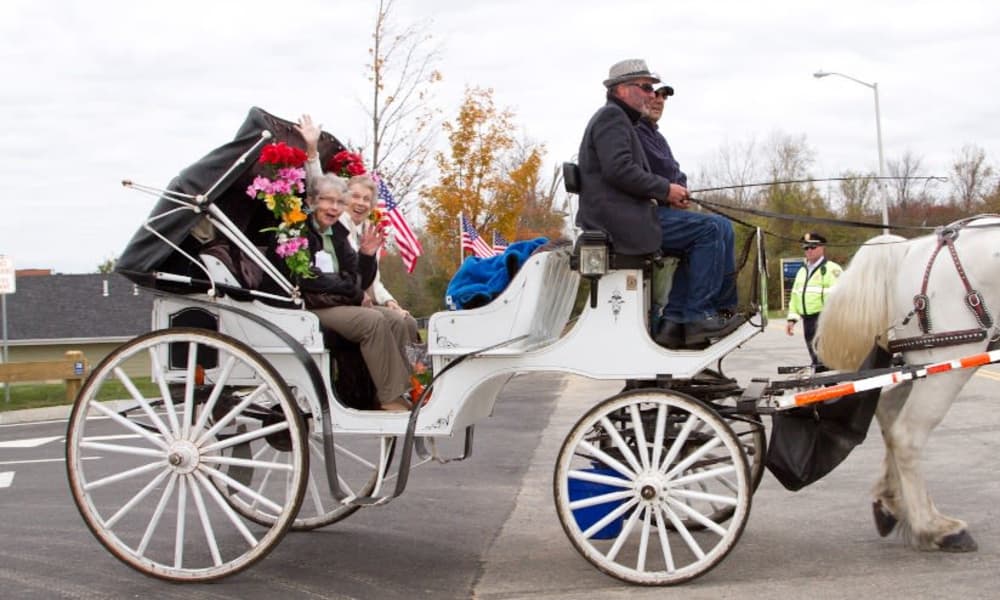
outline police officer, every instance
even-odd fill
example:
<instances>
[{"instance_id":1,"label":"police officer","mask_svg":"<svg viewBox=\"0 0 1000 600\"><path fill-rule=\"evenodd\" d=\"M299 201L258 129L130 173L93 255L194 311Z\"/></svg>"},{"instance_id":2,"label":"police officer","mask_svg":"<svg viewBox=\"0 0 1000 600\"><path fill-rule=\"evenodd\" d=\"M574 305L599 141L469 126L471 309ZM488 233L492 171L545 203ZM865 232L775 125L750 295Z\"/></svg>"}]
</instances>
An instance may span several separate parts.
<instances>
[{"instance_id":1,"label":"police officer","mask_svg":"<svg viewBox=\"0 0 1000 600\"><path fill-rule=\"evenodd\" d=\"M842 272L842 266L825 258L826 237L814 232L808 232L800 239L805 257L805 264L798 270L791 291L786 328L786 332L789 336L793 335L795 324L800 318L803 322L804 337L815 371L820 372L828 369L818 359L812 344L816 331L817 321L832 287Z\"/></svg>"}]
</instances>

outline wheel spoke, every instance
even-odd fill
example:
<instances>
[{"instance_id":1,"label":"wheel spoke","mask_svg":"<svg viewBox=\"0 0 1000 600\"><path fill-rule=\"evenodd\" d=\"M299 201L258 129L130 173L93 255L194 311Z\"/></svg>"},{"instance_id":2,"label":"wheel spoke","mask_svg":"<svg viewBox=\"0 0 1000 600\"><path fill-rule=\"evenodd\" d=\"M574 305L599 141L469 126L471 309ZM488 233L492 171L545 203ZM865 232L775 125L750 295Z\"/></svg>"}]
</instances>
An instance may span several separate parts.
<instances>
[{"instance_id":1,"label":"wheel spoke","mask_svg":"<svg viewBox=\"0 0 1000 600\"><path fill-rule=\"evenodd\" d=\"M171 473L170 477L151 518L145 529L144 533L138 546L134 553L144 557L149 543L162 517L163 513L176 486L178 475L175 473Z\"/></svg>"},{"instance_id":2,"label":"wheel spoke","mask_svg":"<svg viewBox=\"0 0 1000 600\"><path fill-rule=\"evenodd\" d=\"M709 479L726 480L721 476L728 474L737 472L734 465L727 466L695 472L675 478L671 482L671 486L676 486L685 485Z\"/></svg>"},{"instance_id":3,"label":"wheel spoke","mask_svg":"<svg viewBox=\"0 0 1000 600\"><path fill-rule=\"evenodd\" d=\"M135 433L152 444L158 446L164 450L168 449L168 442L172 441L172 437L167 434L161 437L156 435L123 416L117 412L100 403L91 403L91 408L103 414L112 420Z\"/></svg>"},{"instance_id":4,"label":"wheel spoke","mask_svg":"<svg viewBox=\"0 0 1000 600\"><path fill-rule=\"evenodd\" d=\"M230 486L251 498L259 502L267 508L277 513L282 512L282 507L277 503L269 499L263 495L234 479L227 474L212 467L209 467L203 463L199 465L199 469L220 479Z\"/></svg>"},{"instance_id":5,"label":"wheel spoke","mask_svg":"<svg viewBox=\"0 0 1000 600\"><path fill-rule=\"evenodd\" d=\"M636 570L642 572L646 570L646 562L650 532L652 515L651 507L648 506L643 509L644 514L643 519L642 529L640 537L640 542L636 564Z\"/></svg>"},{"instance_id":6,"label":"wheel spoke","mask_svg":"<svg viewBox=\"0 0 1000 600\"><path fill-rule=\"evenodd\" d=\"M167 466L166 460L160 460L137 467L87 483L84 487L85 490L92 491L113 483L115 483L160 469L165 469Z\"/></svg>"},{"instance_id":7,"label":"wheel spoke","mask_svg":"<svg viewBox=\"0 0 1000 600\"><path fill-rule=\"evenodd\" d=\"M152 457L155 458L163 458L165 453L163 449L146 448L134 446L128 446L98 442L81 441L79 445L82 448L127 455Z\"/></svg>"},{"instance_id":8,"label":"wheel spoke","mask_svg":"<svg viewBox=\"0 0 1000 600\"><path fill-rule=\"evenodd\" d=\"M669 573L673 573L676 569L665 524L663 510L657 505L655 509L658 536L665 564Z\"/></svg>"},{"instance_id":9,"label":"wheel spoke","mask_svg":"<svg viewBox=\"0 0 1000 600\"><path fill-rule=\"evenodd\" d=\"M155 476L150 482L137 493L111 517L105 521L104 525L110 529L114 527L116 523L141 501L149 495L171 472L164 468L160 473Z\"/></svg>"},{"instance_id":10,"label":"wheel spoke","mask_svg":"<svg viewBox=\"0 0 1000 600\"><path fill-rule=\"evenodd\" d=\"M195 505L211 555L214 566L222 565L222 561L218 546L212 525L208 514L197 482L192 482L190 488Z\"/></svg>"},{"instance_id":11,"label":"wheel spoke","mask_svg":"<svg viewBox=\"0 0 1000 600\"><path fill-rule=\"evenodd\" d=\"M570 510L576 510L615 501L627 499L634 496L634 492L630 490L615 492L580 499L569 503Z\"/></svg>"},{"instance_id":12,"label":"wheel spoke","mask_svg":"<svg viewBox=\"0 0 1000 600\"><path fill-rule=\"evenodd\" d=\"M600 422L604 430L612 440L616 448L618 449L629 464L634 472L642 471L642 467L632 451L617 430L613 423L605 416Z\"/></svg>"},{"instance_id":13,"label":"wheel spoke","mask_svg":"<svg viewBox=\"0 0 1000 600\"><path fill-rule=\"evenodd\" d=\"M609 560L614 560L631 534L642 512L641 508L632 511L628 519L625 523L612 546L605 556Z\"/></svg>"},{"instance_id":14,"label":"wheel spoke","mask_svg":"<svg viewBox=\"0 0 1000 600\"><path fill-rule=\"evenodd\" d=\"M640 458L643 471L649 468L649 458L648 454L644 427L642 421L640 412L637 404L632 404L629 408L631 416L633 429L635 433L636 441L636 450Z\"/></svg>"},{"instance_id":15,"label":"wheel spoke","mask_svg":"<svg viewBox=\"0 0 1000 600\"><path fill-rule=\"evenodd\" d=\"M174 552L174 568L181 569L183 562L186 518L187 492L186 488L187 482L187 478L182 476L179 480L177 499L176 530Z\"/></svg>"},{"instance_id":16,"label":"wheel spoke","mask_svg":"<svg viewBox=\"0 0 1000 600\"><path fill-rule=\"evenodd\" d=\"M193 431L200 431L205 428L209 418L212 414L216 404L222 393L236 364L236 358L229 355L217 379L209 397L204 404L198 419L194 427Z\"/></svg>"},{"instance_id":17,"label":"wheel spoke","mask_svg":"<svg viewBox=\"0 0 1000 600\"><path fill-rule=\"evenodd\" d=\"M202 472L195 471L194 476L205 489L234 526L248 543L252 548L259 543L257 539L248 529L239 516L222 496L218 490Z\"/></svg>"},{"instance_id":18,"label":"wheel spoke","mask_svg":"<svg viewBox=\"0 0 1000 600\"><path fill-rule=\"evenodd\" d=\"M270 462L219 455L210 455L200 457L203 462L242 467L264 469L289 472L294 470L293 466L287 463Z\"/></svg>"},{"instance_id":19,"label":"wheel spoke","mask_svg":"<svg viewBox=\"0 0 1000 600\"><path fill-rule=\"evenodd\" d=\"M137 388L123 369L119 367L114 369L113 373L122 385L126 388L133 400L138 403L165 440L172 441L175 436L170 432L141 392ZM114 413L99 402L93 402L89 405L105 414ZM143 431L145 435L152 435L147 431L143 430L127 422L127 418L121 417L122 424L128 427Z\"/></svg>"},{"instance_id":20,"label":"wheel spoke","mask_svg":"<svg viewBox=\"0 0 1000 600\"><path fill-rule=\"evenodd\" d=\"M203 448L202 453L212 453L241 444L248 443L264 438L272 434L288 430L288 423L283 421L274 424L218 441Z\"/></svg>"},{"instance_id":21,"label":"wheel spoke","mask_svg":"<svg viewBox=\"0 0 1000 600\"><path fill-rule=\"evenodd\" d=\"M658 469L660 473L665 473L666 471L683 449L691 432L699 420L691 413L685 422L677 436L673 442Z\"/></svg>"},{"instance_id":22,"label":"wheel spoke","mask_svg":"<svg viewBox=\"0 0 1000 600\"><path fill-rule=\"evenodd\" d=\"M713 437L693 452L671 468L665 475L668 478L673 478L676 474L681 473L704 456L713 449L723 442L717 437Z\"/></svg>"},{"instance_id":23,"label":"wheel spoke","mask_svg":"<svg viewBox=\"0 0 1000 600\"><path fill-rule=\"evenodd\" d=\"M268 389L267 384L261 384L245 397L210 428L202 433L197 439L195 443L200 446L206 443L206 441L227 426L251 404L255 401L257 397Z\"/></svg>"},{"instance_id":24,"label":"wheel spoke","mask_svg":"<svg viewBox=\"0 0 1000 600\"><path fill-rule=\"evenodd\" d=\"M618 477L598 473L591 471L576 470L568 472L568 478L573 479L617 487L628 488L632 487L632 481Z\"/></svg>"},{"instance_id":25,"label":"wheel spoke","mask_svg":"<svg viewBox=\"0 0 1000 600\"><path fill-rule=\"evenodd\" d=\"M688 547L700 561L705 558L705 552L694 538L685 524L669 506L661 505L663 509L674 528L685 542Z\"/></svg>"},{"instance_id":26,"label":"wheel spoke","mask_svg":"<svg viewBox=\"0 0 1000 600\"><path fill-rule=\"evenodd\" d=\"M180 434L180 423L178 419L166 378L166 373L161 364L155 347L150 347L148 353L150 357L152 377L158 385L161 395L161 399L166 411L174 437Z\"/></svg>"},{"instance_id":27,"label":"wheel spoke","mask_svg":"<svg viewBox=\"0 0 1000 600\"><path fill-rule=\"evenodd\" d=\"M195 380L197 364L197 355L198 343L193 341L188 344L188 360L185 374L184 385L184 407L182 416L182 439L190 439L191 431L191 427L193 423Z\"/></svg>"},{"instance_id":28,"label":"wheel spoke","mask_svg":"<svg viewBox=\"0 0 1000 600\"><path fill-rule=\"evenodd\" d=\"M624 503L614 510L610 512L582 533L583 537L587 539L592 537L632 508L638 504L638 500L634 498L628 502Z\"/></svg>"},{"instance_id":29,"label":"wheel spoke","mask_svg":"<svg viewBox=\"0 0 1000 600\"><path fill-rule=\"evenodd\" d=\"M664 432L667 408L665 404L658 404L652 452L651 455L651 464L657 467L660 463L660 458L663 448Z\"/></svg>"},{"instance_id":30,"label":"wheel spoke","mask_svg":"<svg viewBox=\"0 0 1000 600\"><path fill-rule=\"evenodd\" d=\"M632 471L627 467L586 440L580 441L580 447L587 451L591 455L613 469L621 474L626 478L630 480L636 478L636 473Z\"/></svg>"},{"instance_id":31,"label":"wheel spoke","mask_svg":"<svg viewBox=\"0 0 1000 600\"><path fill-rule=\"evenodd\" d=\"M667 498L666 501L674 508L686 514L708 529L723 537L727 532L727 530L687 504L676 500L672 498Z\"/></svg>"}]
</instances>

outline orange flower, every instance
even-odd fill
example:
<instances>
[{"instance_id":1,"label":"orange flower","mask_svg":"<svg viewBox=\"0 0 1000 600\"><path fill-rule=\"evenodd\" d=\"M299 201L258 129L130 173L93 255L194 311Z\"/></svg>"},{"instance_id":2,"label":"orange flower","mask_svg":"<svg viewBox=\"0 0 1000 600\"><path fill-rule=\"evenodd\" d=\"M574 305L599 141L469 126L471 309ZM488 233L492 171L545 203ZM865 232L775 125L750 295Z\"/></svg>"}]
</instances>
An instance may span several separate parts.
<instances>
[{"instance_id":1,"label":"orange flower","mask_svg":"<svg viewBox=\"0 0 1000 600\"><path fill-rule=\"evenodd\" d=\"M298 208L295 208L283 214L283 221L288 225L294 225L304 221L307 219L307 215Z\"/></svg>"}]
</instances>

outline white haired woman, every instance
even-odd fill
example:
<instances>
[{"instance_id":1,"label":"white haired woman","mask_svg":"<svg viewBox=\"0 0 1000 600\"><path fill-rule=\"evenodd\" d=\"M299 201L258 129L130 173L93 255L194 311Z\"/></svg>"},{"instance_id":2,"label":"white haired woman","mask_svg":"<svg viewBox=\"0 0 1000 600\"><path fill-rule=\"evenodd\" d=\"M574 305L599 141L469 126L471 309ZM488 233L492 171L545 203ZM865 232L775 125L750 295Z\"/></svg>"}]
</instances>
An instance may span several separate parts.
<instances>
[{"instance_id":1,"label":"white haired woman","mask_svg":"<svg viewBox=\"0 0 1000 600\"><path fill-rule=\"evenodd\" d=\"M376 389L377 400L383 410L408 410L410 406L405 396L409 388L410 368L398 346L389 320L378 310L362 306L365 289L370 286L377 272L376 256L384 241L382 233L376 227L361 233L357 253L348 239L348 231L339 220L347 206L347 183L333 174L309 178L306 203L312 209L307 224L307 237L311 258L311 277L293 277L284 261L275 251L276 240L267 255L281 271L299 286L308 309L317 315L322 326L353 342L358 343Z\"/></svg>"},{"instance_id":2,"label":"white haired woman","mask_svg":"<svg viewBox=\"0 0 1000 600\"><path fill-rule=\"evenodd\" d=\"M348 180L348 205L340 219L349 232L348 238L353 248L358 251L362 234L373 227L368 220L377 205L377 188L373 179L368 175L355 175ZM381 312L389 322L400 349L405 351L406 346L420 342L417 322L407 310L403 308L382 283L380 275L377 271L371 285L366 288L363 306L370 307ZM305 141L307 158L306 168L309 178L317 177L323 173L318 154L318 143L321 132L321 126L313 123L310 115L306 114L299 119L297 129Z\"/></svg>"}]
</instances>

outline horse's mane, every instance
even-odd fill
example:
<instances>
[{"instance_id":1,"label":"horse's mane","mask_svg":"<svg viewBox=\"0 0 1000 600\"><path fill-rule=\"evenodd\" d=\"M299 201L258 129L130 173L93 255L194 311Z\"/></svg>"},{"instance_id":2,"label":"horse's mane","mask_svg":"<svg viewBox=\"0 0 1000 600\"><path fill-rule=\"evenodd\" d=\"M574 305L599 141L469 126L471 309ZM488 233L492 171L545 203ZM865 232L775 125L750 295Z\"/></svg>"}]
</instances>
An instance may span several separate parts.
<instances>
[{"instance_id":1,"label":"horse's mane","mask_svg":"<svg viewBox=\"0 0 1000 600\"><path fill-rule=\"evenodd\" d=\"M814 345L821 360L828 367L840 370L856 370L867 355L878 337L878 344L884 347L887 342L885 334L889 326L890 314L891 285L907 251L906 239L895 235L881 235L868 241L860 248L836 283L820 315Z\"/></svg>"}]
</instances>

